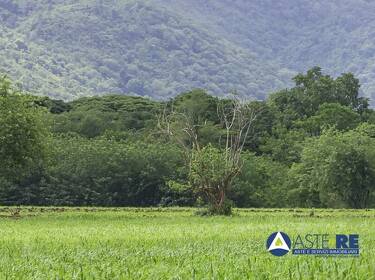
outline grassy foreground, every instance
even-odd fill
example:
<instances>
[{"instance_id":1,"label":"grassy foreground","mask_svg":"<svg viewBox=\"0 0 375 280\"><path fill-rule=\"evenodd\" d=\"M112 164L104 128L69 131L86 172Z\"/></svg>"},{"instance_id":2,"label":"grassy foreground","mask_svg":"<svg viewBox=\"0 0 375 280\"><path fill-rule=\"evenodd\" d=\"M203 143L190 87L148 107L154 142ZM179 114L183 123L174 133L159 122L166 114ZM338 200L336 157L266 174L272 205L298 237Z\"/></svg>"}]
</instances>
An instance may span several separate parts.
<instances>
[{"instance_id":1,"label":"grassy foreground","mask_svg":"<svg viewBox=\"0 0 375 280\"><path fill-rule=\"evenodd\" d=\"M308 210L249 209L236 211L235 217L195 217L192 209L111 209L89 208L29 208L21 208L20 213L13 208L0 208L0 279L375 279L375 211L315 210L314 215ZM287 255L283 257L274 257L266 251L265 243L268 236L279 229L291 235L313 233L345 234L356 233L360 235L361 256L356 258L342 258Z\"/></svg>"}]
</instances>

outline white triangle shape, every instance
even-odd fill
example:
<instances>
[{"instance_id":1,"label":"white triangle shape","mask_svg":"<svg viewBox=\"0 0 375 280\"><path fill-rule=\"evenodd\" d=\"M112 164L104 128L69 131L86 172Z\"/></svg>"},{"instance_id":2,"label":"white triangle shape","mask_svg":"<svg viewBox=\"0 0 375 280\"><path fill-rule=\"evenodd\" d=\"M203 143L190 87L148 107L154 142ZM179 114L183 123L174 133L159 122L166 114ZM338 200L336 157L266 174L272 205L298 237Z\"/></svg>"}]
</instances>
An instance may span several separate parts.
<instances>
[{"instance_id":1,"label":"white triangle shape","mask_svg":"<svg viewBox=\"0 0 375 280\"><path fill-rule=\"evenodd\" d=\"M281 249L285 250L290 251L290 249L284 239L280 232L278 232L275 237L270 246L268 249L268 251L271 251L277 249ZM279 239L282 243L282 245L276 245L276 244Z\"/></svg>"}]
</instances>

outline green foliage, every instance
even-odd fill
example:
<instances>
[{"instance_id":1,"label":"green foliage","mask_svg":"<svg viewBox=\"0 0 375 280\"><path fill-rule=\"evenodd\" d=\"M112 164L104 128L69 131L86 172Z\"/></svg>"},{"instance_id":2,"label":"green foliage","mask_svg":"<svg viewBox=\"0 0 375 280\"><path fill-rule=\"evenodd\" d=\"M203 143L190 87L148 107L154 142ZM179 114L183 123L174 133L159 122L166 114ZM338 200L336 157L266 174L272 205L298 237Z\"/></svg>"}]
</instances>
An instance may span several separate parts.
<instances>
[{"instance_id":1,"label":"green foliage","mask_svg":"<svg viewBox=\"0 0 375 280\"><path fill-rule=\"evenodd\" d=\"M27 172L33 165L37 165L44 159L46 152L45 143L48 141L47 136L47 128L42 120L41 111L34 103L30 96L25 96L16 90L12 88L10 81L3 76L0 80L0 170L0 174L9 177L20 177L23 172Z\"/></svg>"},{"instance_id":2,"label":"green foliage","mask_svg":"<svg viewBox=\"0 0 375 280\"><path fill-rule=\"evenodd\" d=\"M257 112L257 116L254 121L250 129L251 129L250 134L245 144L246 148L257 153L257 154L261 154L261 147L263 146L273 133L273 127L276 125L275 110L265 102L257 101L252 101L250 104L250 108L256 112Z\"/></svg>"},{"instance_id":3,"label":"green foliage","mask_svg":"<svg viewBox=\"0 0 375 280\"><path fill-rule=\"evenodd\" d=\"M190 169L189 178L193 191L201 196L209 202L209 206L208 213L223 215L231 215L231 205L226 196L231 185L234 169L237 168L232 162L228 160L227 156L225 151L216 148L211 145L207 145L200 149L192 151L192 157L190 165Z\"/></svg>"},{"instance_id":4,"label":"green foliage","mask_svg":"<svg viewBox=\"0 0 375 280\"><path fill-rule=\"evenodd\" d=\"M228 166L228 164L225 158L225 153L222 151L209 145L204 147L201 151L193 151L192 157L190 179L192 184L198 188L199 192L204 192L204 189L200 190L199 188L209 187L214 186L219 186L223 177L226 177L226 174L231 171L232 166Z\"/></svg>"},{"instance_id":5,"label":"green foliage","mask_svg":"<svg viewBox=\"0 0 375 280\"><path fill-rule=\"evenodd\" d=\"M288 204L286 193L283 189L285 179L285 175L288 171L288 167L280 162L271 159L265 156L256 156L252 154L245 154L243 157L244 164L240 176L234 181L233 188L229 196L232 200L236 202L236 206L241 207L282 207Z\"/></svg>"},{"instance_id":6,"label":"green foliage","mask_svg":"<svg viewBox=\"0 0 375 280\"><path fill-rule=\"evenodd\" d=\"M217 113L218 98L214 97L210 95L205 91L200 89L196 89L189 92L183 93L174 98L171 105L178 113L182 113L190 118L192 122L198 125L202 125L207 122L219 123L219 117Z\"/></svg>"},{"instance_id":7,"label":"green foliage","mask_svg":"<svg viewBox=\"0 0 375 280\"><path fill-rule=\"evenodd\" d=\"M361 123L356 129L356 131L369 137L374 138L375 138L375 124L365 123Z\"/></svg>"},{"instance_id":8,"label":"green foliage","mask_svg":"<svg viewBox=\"0 0 375 280\"><path fill-rule=\"evenodd\" d=\"M35 205L176 206L208 205L203 214L229 214L233 204L242 207L283 207L292 206L315 207L349 207L354 208L373 207L375 202L375 161L375 132L374 111L366 106L366 101L358 96L359 83L351 74L343 74L335 79L322 74L320 68L314 68L295 77L296 87L275 93L266 101L249 101L245 107L256 113L252 123L242 153L236 155L230 147L225 148L226 132L220 110L224 110L229 118L233 117L234 100L214 97L199 89L184 93L167 102L155 101L146 98L125 96L88 97L67 102L25 95L15 89L7 79L2 79L0 85L0 150L1 154L0 189L0 203L8 205L23 204ZM161 129L163 116L169 120L168 126L179 135L165 134ZM235 135L236 128L229 129L229 136Z\"/></svg>"},{"instance_id":9,"label":"green foliage","mask_svg":"<svg viewBox=\"0 0 375 280\"><path fill-rule=\"evenodd\" d=\"M137 97L121 96L107 96L99 98L97 97L88 98L84 98L68 103L69 110L52 116L53 122L52 130L56 133L61 133L74 132L86 137L91 138L104 135L108 131L119 131L148 130L153 129L156 125L156 116L163 106L160 103L146 99Z\"/></svg>"},{"instance_id":10,"label":"green foliage","mask_svg":"<svg viewBox=\"0 0 375 280\"><path fill-rule=\"evenodd\" d=\"M360 113L367 109L369 101L359 96L359 81L351 73L343 74L339 77L334 79L327 75L323 75L319 67L315 67L304 74L299 74L294 79L296 85L294 88L281 91L271 95L269 101L270 105L276 110L279 123L288 128L294 127L301 121L316 115L320 115L311 120L310 122L321 124L326 121L331 122L333 121L326 118L332 118L334 114L340 110L345 111L345 106L348 113L354 114L354 112L349 112L350 109ZM326 105L331 103L335 103L338 105ZM343 107L338 107L339 104ZM345 112L340 113L345 115Z\"/></svg>"},{"instance_id":11,"label":"green foliage","mask_svg":"<svg viewBox=\"0 0 375 280\"><path fill-rule=\"evenodd\" d=\"M196 89L189 92L183 93L176 97L166 104L165 110L169 115L168 119L175 134L173 138L178 142L188 147L193 145L204 146L209 144L217 146L222 133L220 122L217 110L219 99L208 94L204 90ZM192 132L197 139L192 140L191 142ZM186 128L190 129L191 133L187 133Z\"/></svg>"},{"instance_id":12,"label":"green foliage","mask_svg":"<svg viewBox=\"0 0 375 280\"><path fill-rule=\"evenodd\" d=\"M212 214L227 215L231 214L231 204L227 198L227 194L231 187L234 180L242 169L241 154L248 138L248 133L256 113L250 105L237 99L227 100L218 100L211 97L201 90L195 90L177 97L170 106L170 111L166 117L166 112L161 116L159 125L166 135L183 148L190 168L189 177L192 190L208 202L208 213Z\"/></svg>"},{"instance_id":13,"label":"green foliage","mask_svg":"<svg viewBox=\"0 0 375 280\"><path fill-rule=\"evenodd\" d=\"M68 204L73 205L99 205L116 206L157 205L161 199L166 188L166 181L182 179L184 173L181 169L182 163L182 154L177 148L158 143L152 144L141 142L128 142L103 139L88 140L81 138L63 137L55 140L54 161L49 170L48 182L43 197L47 204L60 205Z\"/></svg>"},{"instance_id":14,"label":"green foliage","mask_svg":"<svg viewBox=\"0 0 375 280\"><path fill-rule=\"evenodd\" d=\"M333 206L340 207L344 206L354 208L364 208L368 206L370 194L374 191L375 179L375 140L364 133L353 131L341 133L333 130L328 130L319 138L310 140L306 143L302 155L301 162L294 165L291 170L290 175L300 193L307 201L301 198L295 202L303 204L313 201L318 202L318 196L321 206ZM315 196L314 200L310 196ZM296 189L291 191L295 193Z\"/></svg>"},{"instance_id":15,"label":"green foliage","mask_svg":"<svg viewBox=\"0 0 375 280\"><path fill-rule=\"evenodd\" d=\"M299 121L297 125L301 127L311 135L320 135L323 128L333 127L338 130L342 131L354 129L360 122L360 115L348 107L335 103L323 103L319 108L315 115L306 119L307 120Z\"/></svg>"},{"instance_id":16,"label":"green foliage","mask_svg":"<svg viewBox=\"0 0 375 280\"><path fill-rule=\"evenodd\" d=\"M300 153L303 148L303 142L306 136L306 131L299 129L293 129L289 130L284 127L279 126L275 126L272 132L272 136L265 139L265 143L260 146L260 150L265 154L269 155L275 160L283 163L290 164L294 162L298 162L300 158Z\"/></svg>"}]
</instances>

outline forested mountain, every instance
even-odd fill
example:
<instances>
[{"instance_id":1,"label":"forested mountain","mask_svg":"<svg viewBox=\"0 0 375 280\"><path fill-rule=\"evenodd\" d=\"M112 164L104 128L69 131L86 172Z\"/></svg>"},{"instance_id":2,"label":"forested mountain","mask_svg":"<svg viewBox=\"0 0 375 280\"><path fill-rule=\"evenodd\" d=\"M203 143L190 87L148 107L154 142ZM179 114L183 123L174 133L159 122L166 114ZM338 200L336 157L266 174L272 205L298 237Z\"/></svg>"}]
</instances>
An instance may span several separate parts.
<instances>
[{"instance_id":1,"label":"forested mountain","mask_svg":"<svg viewBox=\"0 0 375 280\"><path fill-rule=\"evenodd\" d=\"M233 90L259 98L272 89L283 87L285 81L290 75L279 67L272 66L245 49L186 21L182 17L151 2L139 1L77 1L41 1L10 1L1 4L2 10L2 48L0 52L2 68L12 76L17 78L27 89L53 97L67 99L84 95L110 93L127 93L155 97L170 97L188 89L202 87L221 96Z\"/></svg>"},{"instance_id":2,"label":"forested mountain","mask_svg":"<svg viewBox=\"0 0 375 280\"><path fill-rule=\"evenodd\" d=\"M294 74L318 65L330 74L336 76L344 72L352 72L360 79L363 94L374 98L375 80L375 67L373 63L375 54L374 23L375 2L362 0L331 0L327 1L287 0L276 1L234 0L133 0L63 0L3 0L0 4L0 69L21 83L27 90L57 98L70 99L81 96L112 93L134 94L159 98L171 97L183 91L199 87L217 95L224 95L233 89L243 95L260 98L277 89L286 88Z\"/></svg>"}]
</instances>

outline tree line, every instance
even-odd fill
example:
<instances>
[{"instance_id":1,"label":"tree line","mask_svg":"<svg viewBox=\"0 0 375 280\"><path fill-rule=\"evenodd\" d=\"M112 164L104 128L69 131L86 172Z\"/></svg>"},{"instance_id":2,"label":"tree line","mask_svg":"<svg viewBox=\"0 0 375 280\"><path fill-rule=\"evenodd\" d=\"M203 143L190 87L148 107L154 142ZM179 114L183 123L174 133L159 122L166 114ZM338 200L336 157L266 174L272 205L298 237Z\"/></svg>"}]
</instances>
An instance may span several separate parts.
<instances>
[{"instance_id":1,"label":"tree line","mask_svg":"<svg viewBox=\"0 0 375 280\"><path fill-rule=\"evenodd\" d=\"M21 92L4 77L0 83L0 204L7 205L119 206L191 206L209 205L211 210L220 213L229 213L232 206L243 207L308 207L367 208L375 206L375 114L368 100L359 96L360 83L350 72L335 78L323 74L318 66L294 78L295 86L272 94L264 101L245 101L234 94L226 99L214 97L199 89L184 93L168 101L156 101L139 97L109 95L101 97L87 97L68 102L33 96Z\"/></svg>"}]
</instances>

